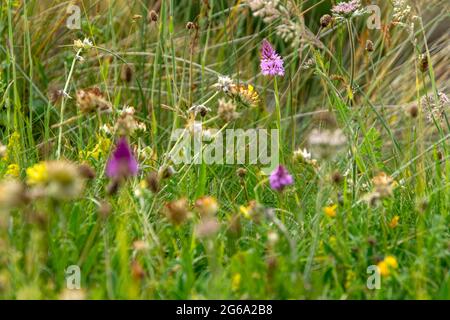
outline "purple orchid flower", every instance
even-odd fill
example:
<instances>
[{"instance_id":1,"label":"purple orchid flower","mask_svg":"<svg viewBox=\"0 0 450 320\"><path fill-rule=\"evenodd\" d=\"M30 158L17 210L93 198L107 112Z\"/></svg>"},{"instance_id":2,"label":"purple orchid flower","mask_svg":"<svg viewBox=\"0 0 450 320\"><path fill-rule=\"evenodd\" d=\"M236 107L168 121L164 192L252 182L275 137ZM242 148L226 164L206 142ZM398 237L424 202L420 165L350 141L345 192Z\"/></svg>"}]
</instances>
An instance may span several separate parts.
<instances>
[{"instance_id":1,"label":"purple orchid flower","mask_svg":"<svg viewBox=\"0 0 450 320\"><path fill-rule=\"evenodd\" d=\"M283 59L276 52L268 41L265 38L262 43L261 50L261 58L260 65L263 75L274 76L284 76L285 71L283 65Z\"/></svg>"},{"instance_id":2,"label":"purple orchid flower","mask_svg":"<svg viewBox=\"0 0 450 320\"><path fill-rule=\"evenodd\" d=\"M293 184L294 181L292 176L289 173L286 168L281 165L279 165L271 174L269 178L271 188L278 191L282 191L286 186Z\"/></svg>"},{"instance_id":3,"label":"purple orchid flower","mask_svg":"<svg viewBox=\"0 0 450 320\"><path fill-rule=\"evenodd\" d=\"M121 137L117 143L116 148L110 156L107 163L106 168L106 175L110 178L118 180L131 176L137 175L138 171L138 163L134 156L132 151L125 137Z\"/></svg>"}]
</instances>

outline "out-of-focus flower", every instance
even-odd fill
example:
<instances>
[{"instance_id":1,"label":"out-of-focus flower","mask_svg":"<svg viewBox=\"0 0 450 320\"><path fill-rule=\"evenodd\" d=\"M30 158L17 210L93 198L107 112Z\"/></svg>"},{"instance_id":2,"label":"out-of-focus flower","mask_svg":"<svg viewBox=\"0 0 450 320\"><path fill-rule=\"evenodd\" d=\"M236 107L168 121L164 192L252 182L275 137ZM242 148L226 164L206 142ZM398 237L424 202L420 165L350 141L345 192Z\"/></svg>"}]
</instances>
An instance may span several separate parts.
<instances>
[{"instance_id":1,"label":"out-of-focus flower","mask_svg":"<svg viewBox=\"0 0 450 320\"><path fill-rule=\"evenodd\" d=\"M217 201L214 197L208 196L204 196L196 200L195 206L199 213L200 213L201 217L209 217L214 216L217 212L219 208Z\"/></svg>"},{"instance_id":2,"label":"out-of-focus flower","mask_svg":"<svg viewBox=\"0 0 450 320\"><path fill-rule=\"evenodd\" d=\"M371 179L374 186L373 191L366 195L365 194L364 200L368 202L371 205L376 205L379 201L388 197L392 196L393 190L397 187L398 183L391 177L383 172L381 172Z\"/></svg>"},{"instance_id":3,"label":"out-of-focus flower","mask_svg":"<svg viewBox=\"0 0 450 320\"><path fill-rule=\"evenodd\" d=\"M234 273L231 280L231 287L233 291L238 291L240 287L241 282L241 278L242 278L240 273Z\"/></svg>"},{"instance_id":4,"label":"out-of-focus flower","mask_svg":"<svg viewBox=\"0 0 450 320\"><path fill-rule=\"evenodd\" d=\"M216 235L220 228L220 224L217 220L216 218L209 217L201 220L199 224L195 227L195 233L198 238L209 238L215 235Z\"/></svg>"},{"instance_id":5,"label":"out-of-focus flower","mask_svg":"<svg viewBox=\"0 0 450 320\"><path fill-rule=\"evenodd\" d=\"M261 50L261 59L260 64L261 70L263 75L274 76L284 76L285 71L283 66L283 62L282 58L278 55L269 42L265 38L262 43Z\"/></svg>"},{"instance_id":6,"label":"out-of-focus flower","mask_svg":"<svg viewBox=\"0 0 450 320\"><path fill-rule=\"evenodd\" d=\"M282 191L286 186L293 184L294 181L292 176L289 173L285 167L281 165L279 165L271 174L269 178L271 188L278 191Z\"/></svg>"},{"instance_id":7,"label":"out-of-focus flower","mask_svg":"<svg viewBox=\"0 0 450 320\"><path fill-rule=\"evenodd\" d=\"M7 168L6 175L12 177L19 177L20 173L20 168L18 164L9 164Z\"/></svg>"},{"instance_id":8,"label":"out-of-focus flower","mask_svg":"<svg viewBox=\"0 0 450 320\"><path fill-rule=\"evenodd\" d=\"M391 273L391 271L398 268L398 263L395 257L390 255L388 256L387 256L381 261L377 264L378 270L381 276L389 276Z\"/></svg>"},{"instance_id":9,"label":"out-of-focus flower","mask_svg":"<svg viewBox=\"0 0 450 320\"><path fill-rule=\"evenodd\" d=\"M84 189L85 181L84 177L80 173L79 166L73 163L63 160L57 160L53 161L41 162L27 169L27 184L32 187L31 191L33 196L45 196L59 200L66 200L78 198Z\"/></svg>"},{"instance_id":10,"label":"out-of-focus flower","mask_svg":"<svg viewBox=\"0 0 450 320\"><path fill-rule=\"evenodd\" d=\"M133 242L133 249L137 251L143 251L149 249L150 246L149 246L148 242L147 242L143 240L137 240Z\"/></svg>"},{"instance_id":11,"label":"out-of-focus flower","mask_svg":"<svg viewBox=\"0 0 450 320\"><path fill-rule=\"evenodd\" d=\"M323 209L325 214L329 217L332 218L336 217L337 213L336 211L337 207L337 205L335 204L333 205L327 206Z\"/></svg>"},{"instance_id":12,"label":"out-of-focus flower","mask_svg":"<svg viewBox=\"0 0 450 320\"><path fill-rule=\"evenodd\" d=\"M76 92L76 101L79 108L82 113L100 112L101 113L108 112L112 112L112 104L107 100L102 92L96 87L92 87L94 88L81 89Z\"/></svg>"},{"instance_id":13,"label":"out-of-focus flower","mask_svg":"<svg viewBox=\"0 0 450 320\"><path fill-rule=\"evenodd\" d=\"M138 172L138 163L125 137L121 137L118 142L115 149L110 156L106 166L106 173L108 177L118 181L131 176L136 176Z\"/></svg>"},{"instance_id":14,"label":"out-of-focus flower","mask_svg":"<svg viewBox=\"0 0 450 320\"><path fill-rule=\"evenodd\" d=\"M114 127L114 129L118 135L123 136L127 135L131 135L138 131L142 132L146 132L146 125L143 123L136 120L135 115L135 111L134 107L128 106L122 109L119 117Z\"/></svg>"},{"instance_id":15,"label":"out-of-focus flower","mask_svg":"<svg viewBox=\"0 0 450 320\"><path fill-rule=\"evenodd\" d=\"M279 236L277 232L271 231L270 231L267 236L268 243L270 247L274 247L279 240Z\"/></svg>"},{"instance_id":16,"label":"out-of-focus flower","mask_svg":"<svg viewBox=\"0 0 450 320\"><path fill-rule=\"evenodd\" d=\"M139 198L143 197L144 193L144 189L145 191L148 187L148 180L146 179L143 180L142 179L134 190L134 195L138 198Z\"/></svg>"},{"instance_id":17,"label":"out-of-focus flower","mask_svg":"<svg viewBox=\"0 0 450 320\"><path fill-rule=\"evenodd\" d=\"M79 172L82 177L88 180L91 180L95 178L96 174L95 170L88 164L86 163L82 163L84 164L80 164L78 167Z\"/></svg>"},{"instance_id":18,"label":"out-of-focus flower","mask_svg":"<svg viewBox=\"0 0 450 320\"><path fill-rule=\"evenodd\" d=\"M389 227L393 229L397 227L399 222L400 217L397 214L396 217L395 215L389 223Z\"/></svg>"},{"instance_id":19,"label":"out-of-focus flower","mask_svg":"<svg viewBox=\"0 0 450 320\"><path fill-rule=\"evenodd\" d=\"M313 129L309 136L308 141L312 152L317 158L324 159L334 158L337 154L345 145L347 141L346 137L340 129L331 130L327 129L321 131L317 129Z\"/></svg>"},{"instance_id":20,"label":"out-of-focus flower","mask_svg":"<svg viewBox=\"0 0 450 320\"><path fill-rule=\"evenodd\" d=\"M45 162L40 162L26 169L27 180L27 184L31 186L38 184L46 183L48 180L48 176L47 167Z\"/></svg>"},{"instance_id":21,"label":"out-of-focus flower","mask_svg":"<svg viewBox=\"0 0 450 320\"><path fill-rule=\"evenodd\" d=\"M238 118L240 114L236 112L237 107L232 100L227 100L222 98L218 100L218 114L219 118L228 123Z\"/></svg>"},{"instance_id":22,"label":"out-of-focus flower","mask_svg":"<svg viewBox=\"0 0 450 320\"><path fill-rule=\"evenodd\" d=\"M265 208L265 207L253 200L252 199L247 206L240 206L239 210L240 210L241 213L245 218L253 220L255 223L259 223L264 216L266 215L268 209Z\"/></svg>"},{"instance_id":23,"label":"out-of-focus flower","mask_svg":"<svg viewBox=\"0 0 450 320\"><path fill-rule=\"evenodd\" d=\"M350 16L358 10L361 6L360 0L350 0L352 1L345 2L341 2L334 6L331 10L334 15L341 17L348 17Z\"/></svg>"},{"instance_id":24,"label":"out-of-focus flower","mask_svg":"<svg viewBox=\"0 0 450 320\"><path fill-rule=\"evenodd\" d=\"M7 179L0 182L0 208L5 209L12 209L26 203L27 199L27 193L25 187L22 183L17 180L13 179Z\"/></svg>"},{"instance_id":25,"label":"out-of-focus flower","mask_svg":"<svg viewBox=\"0 0 450 320\"><path fill-rule=\"evenodd\" d=\"M392 177L383 172L381 172L374 177L373 177L372 181L374 185L375 192L379 194L381 198L385 198L391 196L393 192L393 190L398 184Z\"/></svg>"},{"instance_id":26,"label":"out-of-focus flower","mask_svg":"<svg viewBox=\"0 0 450 320\"><path fill-rule=\"evenodd\" d=\"M186 198L182 198L177 200L176 200L166 203L166 204L164 208L164 212L169 221L176 225L180 225L186 221L190 215L191 214L188 207L188 202Z\"/></svg>"}]
</instances>

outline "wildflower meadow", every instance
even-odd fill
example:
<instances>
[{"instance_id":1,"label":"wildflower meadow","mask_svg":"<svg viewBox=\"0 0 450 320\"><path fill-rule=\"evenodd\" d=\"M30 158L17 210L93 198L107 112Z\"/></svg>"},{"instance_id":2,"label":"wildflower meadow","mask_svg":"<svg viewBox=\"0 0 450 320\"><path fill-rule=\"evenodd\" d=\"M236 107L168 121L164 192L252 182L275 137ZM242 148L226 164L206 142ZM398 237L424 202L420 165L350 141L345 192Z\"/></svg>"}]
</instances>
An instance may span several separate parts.
<instances>
[{"instance_id":1,"label":"wildflower meadow","mask_svg":"<svg viewBox=\"0 0 450 320\"><path fill-rule=\"evenodd\" d=\"M316 0L1 0L0 13L0 299L165 299L301 300L306 299L450 299L450 37L450 3L445 0Z\"/></svg>"}]
</instances>

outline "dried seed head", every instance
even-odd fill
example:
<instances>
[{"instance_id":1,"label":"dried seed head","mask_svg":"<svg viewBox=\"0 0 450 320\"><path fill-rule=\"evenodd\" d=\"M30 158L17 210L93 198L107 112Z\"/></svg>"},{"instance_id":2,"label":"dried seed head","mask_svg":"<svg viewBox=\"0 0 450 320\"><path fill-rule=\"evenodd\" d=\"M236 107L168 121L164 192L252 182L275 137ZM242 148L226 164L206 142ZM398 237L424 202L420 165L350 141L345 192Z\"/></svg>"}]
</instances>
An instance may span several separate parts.
<instances>
[{"instance_id":1,"label":"dried seed head","mask_svg":"<svg viewBox=\"0 0 450 320\"><path fill-rule=\"evenodd\" d=\"M96 174L96 173L92 167L88 164L85 163L80 165L79 166L78 168L81 175L83 177L90 180L95 178Z\"/></svg>"},{"instance_id":2,"label":"dried seed head","mask_svg":"<svg viewBox=\"0 0 450 320\"><path fill-rule=\"evenodd\" d=\"M121 74L121 80L127 83L129 83L132 81L133 77L134 71L131 65L127 64L123 64L125 65L122 65Z\"/></svg>"},{"instance_id":3,"label":"dried seed head","mask_svg":"<svg viewBox=\"0 0 450 320\"><path fill-rule=\"evenodd\" d=\"M131 265L131 267L132 277L136 280L142 280L145 276L145 271L140 263L136 260L134 260Z\"/></svg>"},{"instance_id":4,"label":"dried seed head","mask_svg":"<svg viewBox=\"0 0 450 320\"><path fill-rule=\"evenodd\" d=\"M247 169L240 167L242 168L238 168L236 172L236 173L239 178L243 178L245 177L247 173Z\"/></svg>"},{"instance_id":5,"label":"dried seed head","mask_svg":"<svg viewBox=\"0 0 450 320\"><path fill-rule=\"evenodd\" d=\"M47 94L48 97L51 103L54 104L60 101L63 96L63 91L62 89L50 88Z\"/></svg>"},{"instance_id":6,"label":"dried seed head","mask_svg":"<svg viewBox=\"0 0 450 320\"><path fill-rule=\"evenodd\" d=\"M12 179L3 180L0 184L0 208L7 209L12 209L16 207L20 206L26 203L28 198L25 187L22 183L17 180Z\"/></svg>"},{"instance_id":7,"label":"dried seed head","mask_svg":"<svg viewBox=\"0 0 450 320\"><path fill-rule=\"evenodd\" d=\"M98 112L112 112L112 104L108 101L106 99L100 89L96 87L92 88L81 90L76 91L76 101L79 108L82 113L89 113L97 111Z\"/></svg>"},{"instance_id":8,"label":"dried seed head","mask_svg":"<svg viewBox=\"0 0 450 320\"><path fill-rule=\"evenodd\" d=\"M119 189L120 184L119 180L113 179L107 187L107 194L110 195L115 195Z\"/></svg>"},{"instance_id":9,"label":"dried seed head","mask_svg":"<svg viewBox=\"0 0 450 320\"><path fill-rule=\"evenodd\" d=\"M150 191L154 193L157 193L160 189L160 185L159 176L157 172L155 171L151 171L153 172L150 172L146 179L147 185Z\"/></svg>"},{"instance_id":10,"label":"dried seed head","mask_svg":"<svg viewBox=\"0 0 450 320\"><path fill-rule=\"evenodd\" d=\"M111 214L112 208L109 202L102 200L99 205L98 209L98 213L99 215L102 219L106 219Z\"/></svg>"},{"instance_id":11,"label":"dried seed head","mask_svg":"<svg viewBox=\"0 0 450 320\"><path fill-rule=\"evenodd\" d=\"M366 42L366 46L365 48L367 52L373 52L374 50L374 45L372 41L371 40L367 40Z\"/></svg>"},{"instance_id":12,"label":"dried seed head","mask_svg":"<svg viewBox=\"0 0 450 320\"><path fill-rule=\"evenodd\" d=\"M230 122L238 118L239 114L239 113L236 112L236 106L232 100L228 100L228 101L222 98L218 100L218 116L225 122Z\"/></svg>"},{"instance_id":13,"label":"dried seed head","mask_svg":"<svg viewBox=\"0 0 450 320\"><path fill-rule=\"evenodd\" d=\"M167 179L173 176L176 172L176 170L172 167L174 166L164 166L159 169L159 174L162 179Z\"/></svg>"},{"instance_id":14,"label":"dried seed head","mask_svg":"<svg viewBox=\"0 0 450 320\"><path fill-rule=\"evenodd\" d=\"M171 222L175 225L180 225L186 221L190 214L189 210L188 209L188 202L186 198L180 198L182 199L175 200L167 203L164 208L164 212L166 216L169 220Z\"/></svg>"},{"instance_id":15,"label":"dried seed head","mask_svg":"<svg viewBox=\"0 0 450 320\"><path fill-rule=\"evenodd\" d=\"M428 58L426 54L423 54L419 56L419 68L421 72L425 72L427 71L429 67L429 63Z\"/></svg>"},{"instance_id":16,"label":"dried seed head","mask_svg":"<svg viewBox=\"0 0 450 320\"><path fill-rule=\"evenodd\" d=\"M151 10L149 13L149 15L150 21L154 22L158 21L158 17L159 19L157 12L155 10Z\"/></svg>"},{"instance_id":17,"label":"dried seed head","mask_svg":"<svg viewBox=\"0 0 450 320\"><path fill-rule=\"evenodd\" d=\"M372 181L374 186L375 191L381 198L385 198L391 196L393 193L393 189L397 186L397 182L391 177L385 173L381 172L371 179L373 180Z\"/></svg>"},{"instance_id":18,"label":"dried seed head","mask_svg":"<svg viewBox=\"0 0 450 320\"><path fill-rule=\"evenodd\" d=\"M408 113L412 118L416 118L418 115L419 111L418 106L414 104L415 105L410 106L408 109Z\"/></svg>"},{"instance_id":19,"label":"dried seed head","mask_svg":"<svg viewBox=\"0 0 450 320\"><path fill-rule=\"evenodd\" d=\"M218 212L219 206L216 199L214 197L208 196L203 196L196 201L195 206L197 210L202 218L207 217L213 216Z\"/></svg>"},{"instance_id":20,"label":"dried seed head","mask_svg":"<svg viewBox=\"0 0 450 320\"><path fill-rule=\"evenodd\" d=\"M189 21L186 25L186 29L190 30L197 29L198 27L196 23L190 21L190 23Z\"/></svg>"},{"instance_id":21,"label":"dried seed head","mask_svg":"<svg viewBox=\"0 0 450 320\"><path fill-rule=\"evenodd\" d=\"M336 184L340 184L342 182L343 178L343 177L340 173L339 171L335 171L332 175L332 182Z\"/></svg>"},{"instance_id":22,"label":"dried seed head","mask_svg":"<svg viewBox=\"0 0 450 320\"><path fill-rule=\"evenodd\" d=\"M220 225L216 218L205 218L197 225L195 229L195 233L198 238L209 238L215 235L216 235L220 228Z\"/></svg>"},{"instance_id":23,"label":"dried seed head","mask_svg":"<svg viewBox=\"0 0 450 320\"><path fill-rule=\"evenodd\" d=\"M320 19L320 24L322 28L327 28L325 27L329 26L332 21L332 19L333 19L331 15L327 14L323 15Z\"/></svg>"},{"instance_id":24,"label":"dried seed head","mask_svg":"<svg viewBox=\"0 0 450 320\"><path fill-rule=\"evenodd\" d=\"M201 104L202 105L193 105L188 111L196 116L198 113L201 117L205 117L207 114L207 113L211 111L211 109L207 107L206 106Z\"/></svg>"}]
</instances>

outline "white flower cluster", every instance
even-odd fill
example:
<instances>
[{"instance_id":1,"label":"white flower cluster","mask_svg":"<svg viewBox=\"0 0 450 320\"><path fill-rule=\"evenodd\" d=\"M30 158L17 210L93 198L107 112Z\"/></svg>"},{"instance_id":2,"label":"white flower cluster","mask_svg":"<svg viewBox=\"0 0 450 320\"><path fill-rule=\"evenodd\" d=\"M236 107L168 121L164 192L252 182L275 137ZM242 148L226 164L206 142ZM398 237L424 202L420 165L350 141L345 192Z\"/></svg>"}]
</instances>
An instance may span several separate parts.
<instances>
[{"instance_id":1,"label":"white flower cluster","mask_svg":"<svg viewBox=\"0 0 450 320\"><path fill-rule=\"evenodd\" d=\"M411 7L408 5L406 0L393 0L393 9L394 7L393 14L393 21L398 22L404 22L409 16L411 12Z\"/></svg>"}]
</instances>

